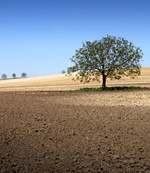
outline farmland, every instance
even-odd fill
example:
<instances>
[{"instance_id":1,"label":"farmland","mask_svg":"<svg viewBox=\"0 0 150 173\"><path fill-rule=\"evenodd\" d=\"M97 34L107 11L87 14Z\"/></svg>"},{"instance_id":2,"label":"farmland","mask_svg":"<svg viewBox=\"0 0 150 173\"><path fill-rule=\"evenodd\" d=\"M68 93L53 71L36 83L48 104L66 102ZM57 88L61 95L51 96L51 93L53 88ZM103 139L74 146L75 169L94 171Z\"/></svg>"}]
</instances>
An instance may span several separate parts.
<instances>
[{"instance_id":1,"label":"farmland","mask_svg":"<svg viewBox=\"0 0 150 173\"><path fill-rule=\"evenodd\" d=\"M36 77L24 78L20 79L6 80L1 80L0 83L0 91L57 91L70 90L82 88L91 87L100 87L102 83L94 82L86 84L83 84L78 81L74 82L73 80L72 82L72 77L69 77L64 74L57 75L53 75ZM137 86L150 87L150 68L142 68L141 73L141 74L138 78L134 79L128 78L127 77L121 80L107 80L107 86Z\"/></svg>"},{"instance_id":2,"label":"farmland","mask_svg":"<svg viewBox=\"0 0 150 173\"><path fill-rule=\"evenodd\" d=\"M118 91L88 92L76 92L78 93L69 92L65 93L61 90L78 89L84 87L98 87L99 83L81 84L78 82L75 83L69 78L64 75L59 75L51 76L9 80L4 80L0 81L0 166L0 172L28 172L39 173L43 172L47 173L52 172L125 172L150 172L150 136L149 138L150 130L150 68L143 68L141 76L134 80L128 78L120 81L112 81L108 80L108 86L142 86L147 88L140 90Z\"/></svg>"}]
</instances>

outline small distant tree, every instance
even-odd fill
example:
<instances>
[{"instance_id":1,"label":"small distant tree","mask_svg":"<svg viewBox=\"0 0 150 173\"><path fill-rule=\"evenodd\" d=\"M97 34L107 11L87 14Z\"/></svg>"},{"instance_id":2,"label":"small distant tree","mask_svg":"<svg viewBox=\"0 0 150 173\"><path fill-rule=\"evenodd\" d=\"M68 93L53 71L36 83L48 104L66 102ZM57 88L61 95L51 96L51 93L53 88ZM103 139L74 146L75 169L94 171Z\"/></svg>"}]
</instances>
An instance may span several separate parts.
<instances>
[{"instance_id":1,"label":"small distant tree","mask_svg":"<svg viewBox=\"0 0 150 173\"><path fill-rule=\"evenodd\" d=\"M21 77L25 78L26 76L27 78L27 74L23 72L21 75Z\"/></svg>"},{"instance_id":2,"label":"small distant tree","mask_svg":"<svg viewBox=\"0 0 150 173\"><path fill-rule=\"evenodd\" d=\"M75 78L73 79L80 80L80 82L100 81L100 76L102 76L102 87L106 87L106 80L107 78L114 79L118 79L118 80L122 78L122 76L130 76L134 78L139 75L140 75L140 71L141 67L140 60L142 59L143 55L142 51L139 47L135 47L132 42L130 42L120 37L118 38L114 36L111 36L107 35L107 37L103 37L101 40L97 40L93 42L88 41L85 43L83 43L83 47L78 50L76 50L76 54L71 58L71 60L74 64L74 66L68 68L68 74L72 75L70 74L73 72L77 72Z\"/></svg>"},{"instance_id":3,"label":"small distant tree","mask_svg":"<svg viewBox=\"0 0 150 173\"><path fill-rule=\"evenodd\" d=\"M14 72L12 75L13 78L16 78L16 74Z\"/></svg>"},{"instance_id":4,"label":"small distant tree","mask_svg":"<svg viewBox=\"0 0 150 173\"><path fill-rule=\"evenodd\" d=\"M7 75L6 74L2 74L2 79L7 79Z\"/></svg>"},{"instance_id":5,"label":"small distant tree","mask_svg":"<svg viewBox=\"0 0 150 173\"><path fill-rule=\"evenodd\" d=\"M65 74L67 72L64 70L62 70L62 74Z\"/></svg>"}]
</instances>

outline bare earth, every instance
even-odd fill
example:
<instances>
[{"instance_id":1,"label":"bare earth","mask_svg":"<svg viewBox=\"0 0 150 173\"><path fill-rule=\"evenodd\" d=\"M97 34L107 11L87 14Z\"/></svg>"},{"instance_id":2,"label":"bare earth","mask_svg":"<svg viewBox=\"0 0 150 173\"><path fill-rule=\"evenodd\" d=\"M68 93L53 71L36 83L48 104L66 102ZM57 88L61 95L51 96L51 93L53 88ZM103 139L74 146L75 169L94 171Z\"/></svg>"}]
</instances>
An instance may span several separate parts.
<instances>
[{"instance_id":1,"label":"bare earth","mask_svg":"<svg viewBox=\"0 0 150 173\"><path fill-rule=\"evenodd\" d=\"M72 172L112 172L116 173L125 172L150 172L150 90L138 90L136 91L118 91L75 93L49 92L0 92L0 172L3 173L15 172L22 173L31 173Z\"/></svg>"},{"instance_id":2,"label":"bare earth","mask_svg":"<svg viewBox=\"0 0 150 173\"><path fill-rule=\"evenodd\" d=\"M112 91L98 92L66 93L52 90L58 90L75 89L83 87L95 87L100 84L94 84L82 85L78 83L73 83L70 78L60 75L44 77L10 80L4 80L0 81L0 166L0 173L49 173L82 172L119 173L150 172L150 82L150 68L143 68L142 77L134 80L128 79L119 82L115 81L109 81L107 86L130 85L146 86L148 89L127 91Z\"/></svg>"}]
</instances>

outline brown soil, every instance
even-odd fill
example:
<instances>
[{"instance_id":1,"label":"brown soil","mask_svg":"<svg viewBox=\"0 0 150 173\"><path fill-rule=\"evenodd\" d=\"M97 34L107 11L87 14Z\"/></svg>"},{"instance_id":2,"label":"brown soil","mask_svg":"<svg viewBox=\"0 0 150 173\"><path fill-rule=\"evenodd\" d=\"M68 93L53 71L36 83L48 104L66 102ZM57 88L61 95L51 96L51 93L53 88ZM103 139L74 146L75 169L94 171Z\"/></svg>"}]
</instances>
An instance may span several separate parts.
<instances>
[{"instance_id":1,"label":"brown soil","mask_svg":"<svg viewBox=\"0 0 150 173\"><path fill-rule=\"evenodd\" d=\"M119 91L72 93L50 92L0 92L0 173L13 173L11 172L28 173L75 172L112 172L116 173L125 172L150 172L150 90L138 90L136 91Z\"/></svg>"}]
</instances>

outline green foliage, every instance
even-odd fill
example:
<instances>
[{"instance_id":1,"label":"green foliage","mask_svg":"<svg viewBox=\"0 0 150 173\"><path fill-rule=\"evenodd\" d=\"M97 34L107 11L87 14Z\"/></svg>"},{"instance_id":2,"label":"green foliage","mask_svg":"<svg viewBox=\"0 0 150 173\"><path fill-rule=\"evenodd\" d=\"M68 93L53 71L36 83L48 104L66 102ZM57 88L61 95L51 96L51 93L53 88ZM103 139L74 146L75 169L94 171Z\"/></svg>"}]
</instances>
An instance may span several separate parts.
<instances>
[{"instance_id":1,"label":"green foliage","mask_svg":"<svg viewBox=\"0 0 150 173\"><path fill-rule=\"evenodd\" d=\"M14 72L12 75L13 78L16 78L16 74Z\"/></svg>"},{"instance_id":2,"label":"green foliage","mask_svg":"<svg viewBox=\"0 0 150 173\"><path fill-rule=\"evenodd\" d=\"M21 77L24 77L22 78L27 77L27 74L23 72L21 75Z\"/></svg>"},{"instance_id":3,"label":"green foliage","mask_svg":"<svg viewBox=\"0 0 150 173\"><path fill-rule=\"evenodd\" d=\"M114 36L111 36L107 35L107 37L103 37L100 41L95 40L94 42L87 41L86 43L83 43L83 47L78 50L76 50L76 54L71 58L71 60L74 64L74 66L68 68L68 72L69 76L74 72L77 72L75 78L72 79L75 80L80 80L80 82L84 82L84 83L92 81L99 81L100 83L100 76L102 76L103 80L103 87L106 87L106 80L107 78L114 79L120 79L124 76L129 76L133 78L134 78L139 75L140 75L140 67L141 69L140 60L141 60L143 55L142 51L139 47L135 47L132 42L130 42L120 37L118 38Z\"/></svg>"},{"instance_id":4,"label":"green foliage","mask_svg":"<svg viewBox=\"0 0 150 173\"><path fill-rule=\"evenodd\" d=\"M108 87L94 88L82 88L78 90L70 90L66 92L81 92L96 91L106 91L121 90L129 90L142 89L142 88L138 86L138 87L133 86L127 87L128 86L125 86L121 87Z\"/></svg>"}]
</instances>

